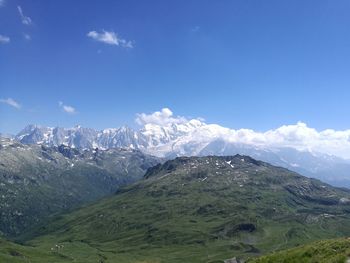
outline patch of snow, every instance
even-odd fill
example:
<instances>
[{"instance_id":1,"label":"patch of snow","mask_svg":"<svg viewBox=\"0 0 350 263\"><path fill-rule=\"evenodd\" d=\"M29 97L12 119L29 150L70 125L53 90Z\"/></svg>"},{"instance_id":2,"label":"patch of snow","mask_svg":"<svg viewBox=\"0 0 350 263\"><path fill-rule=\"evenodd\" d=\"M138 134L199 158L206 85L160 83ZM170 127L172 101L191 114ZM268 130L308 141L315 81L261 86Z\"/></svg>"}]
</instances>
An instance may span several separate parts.
<instances>
[{"instance_id":1,"label":"patch of snow","mask_svg":"<svg viewBox=\"0 0 350 263\"><path fill-rule=\"evenodd\" d=\"M226 162L226 163L232 167L230 168L235 168L234 165L231 164L231 160Z\"/></svg>"}]
</instances>

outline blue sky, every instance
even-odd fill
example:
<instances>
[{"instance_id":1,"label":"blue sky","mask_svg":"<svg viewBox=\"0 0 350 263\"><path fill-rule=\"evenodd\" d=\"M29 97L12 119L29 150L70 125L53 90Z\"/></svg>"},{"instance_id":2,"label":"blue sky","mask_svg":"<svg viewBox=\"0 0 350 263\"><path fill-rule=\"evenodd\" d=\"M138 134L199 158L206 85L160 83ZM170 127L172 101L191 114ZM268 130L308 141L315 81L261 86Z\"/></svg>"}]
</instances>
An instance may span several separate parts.
<instances>
[{"instance_id":1,"label":"blue sky","mask_svg":"<svg viewBox=\"0 0 350 263\"><path fill-rule=\"evenodd\" d=\"M317 129L331 128L340 130L349 128L350 102L350 4L349 0L329 1L320 0L272 1L248 0L224 1L185 0L173 1L68 1L0 0L0 132L15 133L28 123L68 127L78 124L99 129L127 124L135 127L135 113L150 113L165 107L171 108L175 115L204 118L208 123L215 123L232 128L249 128L260 131L302 121Z\"/></svg>"}]
</instances>

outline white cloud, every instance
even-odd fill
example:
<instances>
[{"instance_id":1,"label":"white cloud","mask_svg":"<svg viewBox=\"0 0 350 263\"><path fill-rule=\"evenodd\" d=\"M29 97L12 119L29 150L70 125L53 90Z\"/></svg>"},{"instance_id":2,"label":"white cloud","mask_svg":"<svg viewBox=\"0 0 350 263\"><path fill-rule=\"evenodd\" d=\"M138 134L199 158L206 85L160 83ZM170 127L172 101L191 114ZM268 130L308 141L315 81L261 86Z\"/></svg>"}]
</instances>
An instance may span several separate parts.
<instances>
[{"instance_id":1,"label":"white cloud","mask_svg":"<svg viewBox=\"0 0 350 263\"><path fill-rule=\"evenodd\" d=\"M32 19L29 17L24 15L23 11L21 7L21 6L18 5L17 8L20 15L21 20L23 24L27 25L31 25L32 23Z\"/></svg>"},{"instance_id":2,"label":"white cloud","mask_svg":"<svg viewBox=\"0 0 350 263\"><path fill-rule=\"evenodd\" d=\"M106 31L104 30L100 33L96 31L91 31L86 35L89 37L97 41L102 42L106 44L120 46L126 48L133 48L133 42L131 41L129 41L119 37L115 32L111 31Z\"/></svg>"},{"instance_id":3,"label":"white cloud","mask_svg":"<svg viewBox=\"0 0 350 263\"><path fill-rule=\"evenodd\" d=\"M294 125L285 125L274 130L267 131L263 135L265 140L268 145L275 146L280 146L291 147L302 150L306 150L319 152L336 155L341 157L350 158L350 130L337 131L332 129L328 129L321 131L317 131L316 129L308 127L304 122L299 122Z\"/></svg>"},{"instance_id":4,"label":"white cloud","mask_svg":"<svg viewBox=\"0 0 350 263\"><path fill-rule=\"evenodd\" d=\"M179 116L175 117L173 117L173 112L168 108L164 108L160 111L157 111L151 114L141 113L142 114L137 114L136 121L139 125L152 124L160 125L163 126L168 125L174 123L176 124L183 123L187 122L187 118Z\"/></svg>"},{"instance_id":5,"label":"white cloud","mask_svg":"<svg viewBox=\"0 0 350 263\"><path fill-rule=\"evenodd\" d=\"M8 99L0 99L0 102L8 105L13 107L17 109L20 109L21 107L21 106L18 102L11 98L6 98Z\"/></svg>"},{"instance_id":6,"label":"white cloud","mask_svg":"<svg viewBox=\"0 0 350 263\"><path fill-rule=\"evenodd\" d=\"M10 42L10 38L8 36L0 35L0 43L5 44Z\"/></svg>"},{"instance_id":7,"label":"white cloud","mask_svg":"<svg viewBox=\"0 0 350 263\"><path fill-rule=\"evenodd\" d=\"M198 118L190 120L180 116L173 116L173 112L167 108L160 110L150 114L143 113L137 114L136 121L138 124L146 126L148 124L158 125L162 127L170 128L172 124L177 124L176 130L186 131L181 140L189 142L209 142L218 139L222 139L228 142L233 143L247 144L262 147L276 148L283 147L291 147L300 150L304 150L329 154L350 159L350 129L337 131L333 129L328 129L320 131L310 127L306 123L300 122L293 125L284 125L278 128L269 130L265 132L259 132L249 129L231 129L215 124L206 124ZM161 128L156 130L162 131Z\"/></svg>"},{"instance_id":8,"label":"white cloud","mask_svg":"<svg viewBox=\"0 0 350 263\"><path fill-rule=\"evenodd\" d=\"M31 40L31 36L28 34L24 33L23 36L26 40Z\"/></svg>"},{"instance_id":9,"label":"white cloud","mask_svg":"<svg viewBox=\"0 0 350 263\"><path fill-rule=\"evenodd\" d=\"M77 113L76 109L74 107L67 105L66 105L61 101L58 102L60 108L65 112L69 114L73 114Z\"/></svg>"},{"instance_id":10,"label":"white cloud","mask_svg":"<svg viewBox=\"0 0 350 263\"><path fill-rule=\"evenodd\" d=\"M5 4L5 0L0 0L0 7L4 6Z\"/></svg>"}]
</instances>

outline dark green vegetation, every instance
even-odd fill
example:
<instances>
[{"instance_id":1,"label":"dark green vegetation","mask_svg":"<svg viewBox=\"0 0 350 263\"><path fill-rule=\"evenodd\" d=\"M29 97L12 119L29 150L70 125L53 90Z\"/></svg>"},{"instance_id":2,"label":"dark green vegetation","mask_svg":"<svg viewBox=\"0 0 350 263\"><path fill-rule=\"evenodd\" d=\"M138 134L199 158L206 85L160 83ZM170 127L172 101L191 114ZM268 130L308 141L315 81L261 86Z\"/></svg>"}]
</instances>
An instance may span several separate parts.
<instances>
[{"instance_id":1,"label":"dark green vegetation","mask_svg":"<svg viewBox=\"0 0 350 263\"><path fill-rule=\"evenodd\" d=\"M247 263L307 263L343 263L347 262L350 258L350 239L336 239L334 240L325 240L316 242L302 246L287 250L274 253L270 255L260 257L256 259L250 259Z\"/></svg>"},{"instance_id":2,"label":"dark green vegetation","mask_svg":"<svg viewBox=\"0 0 350 263\"><path fill-rule=\"evenodd\" d=\"M309 179L292 172L243 156L238 155L233 157L205 157L179 158L154 167L148 170L145 179L120 189L115 196L102 200L94 204L58 218L53 222L41 228L31 237L27 239L27 243L47 253L59 246L53 253L68 262L219 262L233 257L244 258L253 257L269 252L292 247L316 240L350 235L350 191L332 187L317 180Z\"/></svg>"},{"instance_id":3,"label":"dark green vegetation","mask_svg":"<svg viewBox=\"0 0 350 263\"><path fill-rule=\"evenodd\" d=\"M38 263L61 262L67 262L65 259L59 256L53 251L46 251L36 248L28 246L23 246L0 238L0 262L9 263L21 263L34 262Z\"/></svg>"},{"instance_id":4,"label":"dark green vegetation","mask_svg":"<svg viewBox=\"0 0 350 263\"><path fill-rule=\"evenodd\" d=\"M14 237L27 231L35 225L43 222L49 216L59 212L65 211L98 199L115 192L117 188L142 178L148 168L158 163L159 159L143 154L137 151L118 149L113 149L106 151L79 151L75 149L63 146L57 147L48 147L36 145L26 145L2 138L0 142L0 232L9 237Z\"/></svg>"}]
</instances>

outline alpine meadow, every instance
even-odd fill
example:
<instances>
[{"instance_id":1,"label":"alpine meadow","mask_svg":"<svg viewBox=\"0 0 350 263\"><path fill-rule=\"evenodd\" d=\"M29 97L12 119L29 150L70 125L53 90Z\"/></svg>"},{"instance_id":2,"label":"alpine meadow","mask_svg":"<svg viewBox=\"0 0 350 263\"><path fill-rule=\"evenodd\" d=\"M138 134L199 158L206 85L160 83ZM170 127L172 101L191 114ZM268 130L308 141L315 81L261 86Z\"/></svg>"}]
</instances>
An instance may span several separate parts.
<instances>
[{"instance_id":1,"label":"alpine meadow","mask_svg":"<svg viewBox=\"0 0 350 263\"><path fill-rule=\"evenodd\" d=\"M350 73L350 2L345 0L333 1L324 0L292 1L224 0L220 1L202 0L177 1L163 0L48 1L0 0L0 263L335 263L350 263L350 257Z\"/></svg>"}]
</instances>

